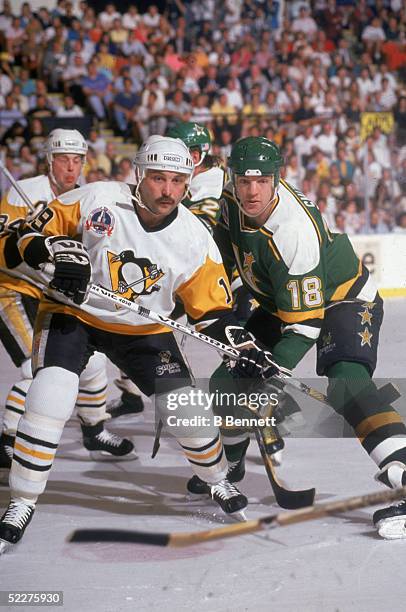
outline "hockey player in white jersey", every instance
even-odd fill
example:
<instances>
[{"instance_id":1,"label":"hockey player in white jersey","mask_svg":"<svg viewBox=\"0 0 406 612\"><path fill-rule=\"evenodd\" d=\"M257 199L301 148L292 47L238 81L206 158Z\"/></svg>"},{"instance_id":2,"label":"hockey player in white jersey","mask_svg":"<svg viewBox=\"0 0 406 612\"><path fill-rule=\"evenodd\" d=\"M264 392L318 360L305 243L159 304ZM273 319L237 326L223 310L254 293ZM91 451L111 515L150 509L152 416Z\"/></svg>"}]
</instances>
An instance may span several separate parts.
<instances>
[{"instance_id":1,"label":"hockey player in white jersey","mask_svg":"<svg viewBox=\"0 0 406 612\"><path fill-rule=\"evenodd\" d=\"M180 122L167 131L167 136L181 139L189 149L195 165L195 170L187 194L181 202L201 220L212 233L220 215L220 200L225 181L225 173L218 159L210 154L211 142L210 133L206 127L192 122Z\"/></svg>"},{"instance_id":2,"label":"hockey player in white jersey","mask_svg":"<svg viewBox=\"0 0 406 612\"><path fill-rule=\"evenodd\" d=\"M48 285L49 279L46 275L35 271L22 261L17 248L17 228L24 222L28 212L27 204L13 186L4 196L1 203L2 232L0 238L0 339L15 365L20 368L21 379L14 383L7 397L0 441L0 468L3 479L10 467L17 424L24 411L25 397L32 380L31 359L33 324L43 288ZM107 387L106 358L100 353L95 353L82 375L76 405L81 422L84 444L93 458L135 458L133 442L122 439L104 429L103 423L109 416L106 412L106 391ZM77 130L56 129L48 137L46 149L49 168L48 175L42 175L20 181L18 185L36 207L38 211L57 196L75 187L84 162L87 150L86 141Z\"/></svg>"},{"instance_id":3,"label":"hockey player in white jersey","mask_svg":"<svg viewBox=\"0 0 406 612\"><path fill-rule=\"evenodd\" d=\"M225 172L220 166L218 159L210 155L211 141L210 133L206 127L192 122L180 122L166 132L166 136L182 140L189 150L194 164L194 173L182 202L204 225L212 233L220 213L220 206L219 202L225 180ZM109 403L107 409L113 418L125 414L139 412L139 404L133 399L134 395L128 399L125 391L131 383L122 372L121 377L114 382L124 392L120 398ZM171 316L176 319L185 314L182 304L178 302Z\"/></svg>"},{"instance_id":4,"label":"hockey player in white jersey","mask_svg":"<svg viewBox=\"0 0 406 612\"><path fill-rule=\"evenodd\" d=\"M64 426L73 409L78 388L79 376L90 354L99 348L148 395L155 393L157 380L161 382L160 392L156 394L157 415L168 424L168 393L190 390L190 374L171 331L159 324L146 324L143 318L88 291L89 280L144 306L168 316L172 312L176 295L182 299L189 321L213 337L224 339L227 326L236 324L231 308L230 290L219 252L210 234L187 208L178 205L183 198L193 171L193 163L188 150L180 140L152 135L141 147L135 158L137 184L133 186L118 182L92 183L63 195L49 205L23 233L19 243L20 255L36 270L52 262L56 265L53 279L39 306L33 355L34 379L26 397L26 412L19 422L10 479L11 501L0 522L0 549L4 550L21 538L33 515L37 498L44 490ZM212 498L228 513L238 512L246 506L248 500L226 479L227 465L219 431L212 421L208 427L184 423L182 418L170 428L195 474L208 484ZM240 376L260 376L266 360L265 354L254 346L242 352L233 369ZM201 416L211 417L211 410L195 407ZM188 415L189 405L178 413Z\"/></svg>"}]
</instances>

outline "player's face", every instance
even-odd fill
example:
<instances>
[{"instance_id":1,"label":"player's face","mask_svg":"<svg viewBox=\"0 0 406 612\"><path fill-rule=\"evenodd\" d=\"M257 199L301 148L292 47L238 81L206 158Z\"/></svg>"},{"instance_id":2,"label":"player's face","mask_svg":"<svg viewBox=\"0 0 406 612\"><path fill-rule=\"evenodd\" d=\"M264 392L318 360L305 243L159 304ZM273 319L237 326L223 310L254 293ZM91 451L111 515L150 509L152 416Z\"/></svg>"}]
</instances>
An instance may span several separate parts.
<instances>
[{"instance_id":1,"label":"player's face","mask_svg":"<svg viewBox=\"0 0 406 612\"><path fill-rule=\"evenodd\" d=\"M168 171L163 171L147 170L146 175L141 182L139 189L142 202L157 215L163 218L167 216L176 208L183 198L185 193L186 188L187 174L179 173Z\"/></svg>"},{"instance_id":2,"label":"player's face","mask_svg":"<svg viewBox=\"0 0 406 612\"><path fill-rule=\"evenodd\" d=\"M193 148L189 150L194 164L196 167L198 163L199 163L201 158L201 154L200 150L196 148Z\"/></svg>"},{"instance_id":3,"label":"player's face","mask_svg":"<svg viewBox=\"0 0 406 612\"><path fill-rule=\"evenodd\" d=\"M269 213L269 207L275 195L274 180L274 176L236 176L236 194L239 200L241 207L248 216L258 218L258 220L266 220Z\"/></svg>"},{"instance_id":4,"label":"player's face","mask_svg":"<svg viewBox=\"0 0 406 612\"><path fill-rule=\"evenodd\" d=\"M75 188L82 168L83 160L83 156L71 153L62 153L60 154L54 154L52 162L52 171L58 191L58 195Z\"/></svg>"}]
</instances>

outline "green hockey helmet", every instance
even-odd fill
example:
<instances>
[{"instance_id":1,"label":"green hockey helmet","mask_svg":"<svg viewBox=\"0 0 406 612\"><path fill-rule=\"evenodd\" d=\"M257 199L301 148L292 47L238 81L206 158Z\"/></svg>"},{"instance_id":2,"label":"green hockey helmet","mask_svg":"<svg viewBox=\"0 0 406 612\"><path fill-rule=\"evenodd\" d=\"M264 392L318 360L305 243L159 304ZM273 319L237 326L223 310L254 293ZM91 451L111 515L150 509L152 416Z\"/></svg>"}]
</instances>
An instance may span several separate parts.
<instances>
[{"instance_id":1,"label":"green hockey helmet","mask_svg":"<svg viewBox=\"0 0 406 612\"><path fill-rule=\"evenodd\" d=\"M284 161L278 146L264 137L247 137L241 139L234 144L232 148L230 157L228 159L228 164L233 176L239 175L242 176L274 176L274 187L276 188L279 182L280 174L280 168L284 165Z\"/></svg>"},{"instance_id":2,"label":"green hockey helmet","mask_svg":"<svg viewBox=\"0 0 406 612\"><path fill-rule=\"evenodd\" d=\"M209 131L204 125L192 122L180 122L167 130L166 136L173 138L177 138L183 141L186 146L190 149L198 149L202 155L199 163L194 165L200 165L206 155L210 149L211 145L211 139Z\"/></svg>"}]
</instances>

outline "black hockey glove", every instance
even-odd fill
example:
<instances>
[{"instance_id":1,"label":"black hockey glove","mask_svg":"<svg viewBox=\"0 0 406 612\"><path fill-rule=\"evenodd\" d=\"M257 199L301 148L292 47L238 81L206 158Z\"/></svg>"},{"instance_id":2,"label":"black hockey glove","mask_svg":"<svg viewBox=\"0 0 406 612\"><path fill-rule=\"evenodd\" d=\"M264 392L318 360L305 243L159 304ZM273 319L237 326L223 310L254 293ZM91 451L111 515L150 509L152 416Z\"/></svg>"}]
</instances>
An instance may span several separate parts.
<instances>
[{"instance_id":1,"label":"black hockey glove","mask_svg":"<svg viewBox=\"0 0 406 612\"><path fill-rule=\"evenodd\" d=\"M281 374L285 376L290 376L291 372L277 365L270 352L259 347L253 335L241 327L228 326L225 330L226 336L231 346L240 351L240 358L229 369L232 376L236 378L269 378L274 375Z\"/></svg>"},{"instance_id":2,"label":"black hockey glove","mask_svg":"<svg viewBox=\"0 0 406 612\"><path fill-rule=\"evenodd\" d=\"M79 241L68 237L58 237L47 239L47 246L52 253L55 268L53 278L49 284L50 288L56 290L72 300L75 304L80 305L87 299L88 285L91 279L91 265L87 251L83 244Z\"/></svg>"}]
</instances>

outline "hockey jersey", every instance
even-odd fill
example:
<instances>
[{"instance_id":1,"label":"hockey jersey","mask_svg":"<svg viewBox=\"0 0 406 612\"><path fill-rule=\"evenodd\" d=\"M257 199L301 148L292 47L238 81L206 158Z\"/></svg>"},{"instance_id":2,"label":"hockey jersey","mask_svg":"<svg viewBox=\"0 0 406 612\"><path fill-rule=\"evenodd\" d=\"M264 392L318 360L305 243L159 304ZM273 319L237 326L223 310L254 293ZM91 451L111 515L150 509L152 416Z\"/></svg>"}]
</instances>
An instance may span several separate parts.
<instances>
[{"instance_id":1,"label":"hockey jersey","mask_svg":"<svg viewBox=\"0 0 406 612\"><path fill-rule=\"evenodd\" d=\"M4 287L39 299L43 290L48 284L51 277L44 269L35 270L24 262L17 248L17 231L25 221L29 211L27 206L13 186L2 199L0 206L0 284ZM50 203L56 197L52 190L48 176L41 175L36 177L21 180L17 183L35 206L40 202Z\"/></svg>"},{"instance_id":2,"label":"hockey jersey","mask_svg":"<svg viewBox=\"0 0 406 612\"><path fill-rule=\"evenodd\" d=\"M356 255L348 237L344 234L331 234L317 206L285 181L281 180L276 198L264 227L257 229L250 228L230 191L224 191L222 201L222 216L215 230L215 237L227 266L231 270L235 263L243 283L263 308L280 319L283 331L282 341L273 348L275 359L282 365L293 368L319 336L326 308L339 300L361 299L368 303L374 300L377 288L368 271ZM289 338L289 350L285 350L284 338Z\"/></svg>"},{"instance_id":3,"label":"hockey jersey","mask_svg":"<svg viewBox=\"0 0 406 612\"><path fill-rule=\"evenodd\" d=\"M188 196L181 202L185 206L203 222L208 229L212 232L220 216L220 206L219 202L223 191L225 174L222 168L216 166L193 177L188 192Z\"/></svg>"},{"instance_id":4,"label":"hockey jersey","mask_svg":"<svg viewBox=\"0 0 406 612\"><path fill-rule=\"evenodd\" d=\"M92 281L138 304L167 316L173 311L176 296L182 301L190 321L202 328L231 310L230 289L219 251L213 239L196 217L183 206L178 206L159 227L153 229L145 227L135 210L130 185L118 182L96 182L66 193L51 203L28 228L19 242L20 255L31 265L39 265L32 260L33 240L38 240L40 234L46 236L61 235L80 238L88 251L92 267ZM40 306L41 311L68 313L97 328L125 334L147 334L168 331L162 325L145 325L145 319L124 308L108 302L102 297L91 294L86 302L77 308L60 293L48 290Z\"/></svg>"}]
</instances>

